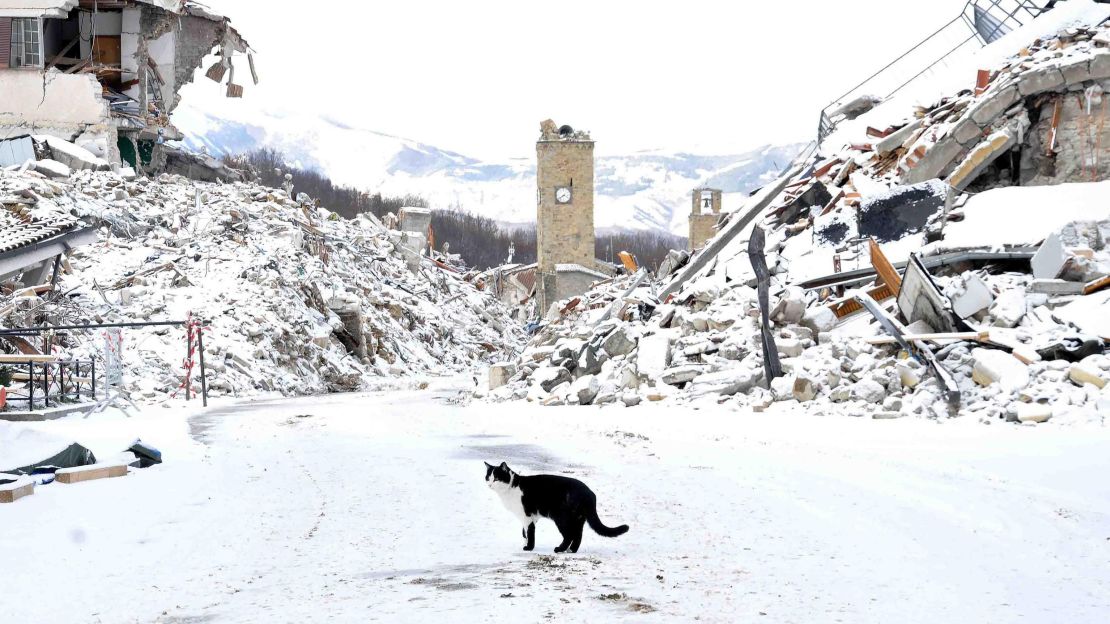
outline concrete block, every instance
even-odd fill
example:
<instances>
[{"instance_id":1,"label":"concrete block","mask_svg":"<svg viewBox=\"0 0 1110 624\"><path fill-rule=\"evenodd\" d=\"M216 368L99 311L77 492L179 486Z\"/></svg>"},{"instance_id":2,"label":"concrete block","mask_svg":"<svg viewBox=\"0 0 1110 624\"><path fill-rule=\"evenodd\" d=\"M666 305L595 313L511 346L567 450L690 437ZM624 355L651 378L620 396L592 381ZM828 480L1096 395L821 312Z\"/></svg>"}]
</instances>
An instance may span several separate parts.
<instances>
[{"instance_id":1,"label":"concrete block","mask_svg":"<svg viewBox=\"0 0 1110 624\"><path fill-rule=\"evenodd\" d=\"M1002 89L989 91L984 98L975 104L970 110L970 117L981 127L989 124L1019 100L1020 96L1017 88L1011 85Z\"/></svg>"},{"instance_id":2,"label":"concrete block","mask_svg":"<svg viewBox=\"0 0 1110 624\"><path fill-rule=\"evenodd\" d=\"M970 273L964 278L962 291L957 293L950 297L954 312L961 318L966 319L985 309L989 308L994 300L993 292L975 273Z\"/></svg>"},{"instance_id":3,"label":"concrete block","mask_svg":"<svg viewBox=\"0 0 1110 624\"><path fill-rule=\"evenodd\" d=\"M711 373L707 373L699 376L690 384L689 388L691 395L716 394L727 396L738 394L746 394L758 385L762 379L762 371L750 369L743 367L739 367Z\"/></svg>"},{"instance_id":4,"label":"concrete block","mask_svg":"<svg viewBox=\"0 0 1110 624\"><path fill-rule=\"evenodd\" d=\"M684 365L667 369L662 376L662 381L667 384L672 385L676 385L690 382L699 376L705 371L705 367L698 365Z\"/></svg>"},{"instance_id":5,"label":"concrete block","mask_svg":"<svg viewBox=\"0 0 1110 624\"><path fill-rule=\"evenodd\" d=\"M639 341L639 347L637 361L637 366L640 374L648 378L655 379L661 378L670 361L670 338L665 334L653 334L653 335L641 337Z\"/></svg>"},{"instance_id":6,"label":"concrete block","mask_svg":"<svg viewBox=\"0 0 1110 624\"><path fill-rule=\"evenodd\" d=\"M1036 279L1051 280L1058 278L1063 271L1068 257L1058 233L1052 233L1047 237L1031 260L1033 274Z\"/></svg>"},{"instance_id":7,"label":"concrete block","mask_svg":"<svg viewBox=\"0 0 1110 624\"><path fill-rule=\"evenodd\" d=\"M806 402L814 400L817 395L816 389L812 380L802 377L797 377L794 382L793 387L793 397L800 402Z\"/></svg>"},{"instance_id":8,"label":"concrete block","mask_svg":"<svg viewBox=\"0 0 1110 624\"><path fill-rule=\"evenodd\" d=\"M26 477L11 475L2 475L6 478L10 477L15 480L10 483L0 485L0 503L12 503L19 499L34 494L34 482Z\"/></svg>"},{"instance_id":9,"label":"concrete block","mask_svg":"<svg viewBox=\"0 0 1110 624\"><path fill-rule=\"evenodd\" d=\"M1054 66L1031 70L1018 76L1018 91L1025 98L1042 92L1061 89L1066 85L1063 74L1058 67Z\"/></svg>"},{"instance_id":10,"label":"concrete block","mask_svg":"<svg viewBox=\"0 0 1110 624\"><path fill-rule=\"evenodd\" d=\"M1029 374L1028 367L1016 358L1008 353L996 350L977 348L971 352L974 362L972 380L983 386L988 386L997 382L1004 389L1009 392L1020 390L1029 384Z\"/></svg>"},{"instance_id":11,"label":"concrete block","mask_svg":"<svg viewBox=\"0 0 1110 624\"><path fill-rule=\"evenodd\" d=\"M599 393L600 389L600 384L596 376L592 375L586 375L574 381L570 387L570 394L572 398L576 398L579 405L589 405Z\"/></svg>"},{"instance_id":12,"label":"concrete block","mask_svg":"<svg viewBox=\"0 0 1110 624\"><path fill-rule=\"evenodd\" d=\"M489 372L489 389L492 390L507 384L509 380L516 372L516 368L512 363L500 362L492 365Z\"/></svg>"},{"instance_id":13,"label":"concrete block","mask_svg":"<svg viewBox=\"0 0 1110 624\"><path fill-rule=\"evenodd\" d=\"M1016 413L1018 421L1024 423L1043 423L1049 420L1052 416L1053 411L1051 405L1043 404L1022 404L1016 407Z\"/></svg>"},{"instance_id":14,"label":"concrete block","mask_svg":"<svg viewBox=\"0 0 1110 624\"><path fill-rule=\"evenodd\" d=\"M1079 363L1070 366L1068 374L1070 380L1079 385L1090 384L1100 389L1104 388L1108 383L1105 372L1090 366Z\"/></svg>"},{"instance_id":15,"label":"concrete block","mask_svg":"<svg viewBox=\"0 0 1110 624\"><path fill-rule=\"evenodd\" d=\"M94 464L87 466L60 469L56 471L55 475L57 483L71 484L86 481L126 476L128 469L125 464Z\"/></svg>"},{"instance_id":16,"label":"concrete block","mask_svg":"<svg viewBox=\"0 0 1110 624\"><path fill-rule=\"evenodd\" d=\"M1029 290L1033 294L1064 295L1077 295L1082 294L1085 286L1084 282L1072 282L1059 279L1034 279Z\"/></svg>"},{"instance_id":17,"label":"concrete block","mask_svg":"<svg viewBox=\"0 0 1110 624\"><path fill-rule=\"evenodd\" d=\"M942 139L928 149L917 164L906 172L902 177L902 184L917 184L938 177L958 158L963 150L963 146L952 135Z\"/></svg>"}]
</instances>

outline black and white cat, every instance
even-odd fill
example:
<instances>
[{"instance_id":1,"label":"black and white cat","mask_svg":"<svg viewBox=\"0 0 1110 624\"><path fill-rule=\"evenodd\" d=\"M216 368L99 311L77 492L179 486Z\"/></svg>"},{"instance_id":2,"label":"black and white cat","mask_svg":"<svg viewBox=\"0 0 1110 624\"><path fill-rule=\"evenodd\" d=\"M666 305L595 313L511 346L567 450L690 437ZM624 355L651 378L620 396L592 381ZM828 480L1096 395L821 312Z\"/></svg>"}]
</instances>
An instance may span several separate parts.
<instances>
[{"instance_id":1,"label":"black and white cat","mask_svg":"<svg viewBox=\"0 0 1110 624\"><path fill-rule=\"evenodd\" d=\"M542 517L552 519L560 532L564 541L553 551L559 554L566 551L576 553L581 543L584 525L588 523L595 532L605 537L616 537L628 532L629 526L623 525L613 528L605 526L599 518L596 509L596 496L583 482L572 478L556 475L540 475L524 476L512 471L505 462L496 467L486 463L486 481L488 486L498 494L504 504L521 522L526 543L523 550L530 551L534 549L536 521Z\"/></svg>"}]
</instances>

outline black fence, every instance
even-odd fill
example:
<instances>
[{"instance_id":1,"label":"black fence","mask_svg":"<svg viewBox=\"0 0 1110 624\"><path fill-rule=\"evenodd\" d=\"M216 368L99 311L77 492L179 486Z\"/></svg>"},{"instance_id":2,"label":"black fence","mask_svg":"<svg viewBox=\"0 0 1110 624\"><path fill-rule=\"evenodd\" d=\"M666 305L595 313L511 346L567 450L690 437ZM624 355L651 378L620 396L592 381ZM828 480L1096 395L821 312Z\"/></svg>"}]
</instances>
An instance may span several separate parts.
<instances>
[{"instance_id":1,"label":"black fence","mask_svg":"<svg viewBox=\"0 0 1110 624\"><path fill-rule=\"evenodd\" d=\"M25 402L28 411L34 409L36 401L41 401L44 407L66 403L78 403L84 398L96 399L97 368L94 360L80 360L47 362L30 360L26 362L11 362L0 364L0 369L6 369L12 376L13 382L27 382L22 394L9 393L6 399L7 404Z\"/></svg>"}]
</instances>

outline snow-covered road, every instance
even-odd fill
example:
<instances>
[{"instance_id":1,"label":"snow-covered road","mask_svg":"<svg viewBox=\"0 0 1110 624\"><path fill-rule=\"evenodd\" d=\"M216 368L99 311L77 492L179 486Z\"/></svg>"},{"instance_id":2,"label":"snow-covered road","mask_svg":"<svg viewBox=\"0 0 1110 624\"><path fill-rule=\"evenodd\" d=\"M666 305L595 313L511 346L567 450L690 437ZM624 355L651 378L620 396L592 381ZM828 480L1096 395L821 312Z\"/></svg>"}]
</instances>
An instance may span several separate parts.
<instances>
[{"instance_id":1,"label":"snow-covered road","mask_svg":"<svg viewBox=\"0 0 1110 624\"><path fill-rule=\"evenodd\" d=\"M444 388L225 405L187 417L185 411L152 411L141 418L47 423L37 426L84 440L139 434L164 448L167 463L120 479L43 487L31 498L0 507L0 568L6 596L0 622L497 622L642 620L732 622L1101 622L1110 616L1110 432L1103 429L1028 428L963 422L881 421L669 408L542 408L530 405L454 405L455 391ZM577 556L551 555L559 536L550 522L539 525L537 553L523 553L519 526L485 485L483 461L504 461L523 472L560 472L582 478L597 493L603 522L632 525L628 535L608 540L588 531Z\"/></svg>"}]
</instances>

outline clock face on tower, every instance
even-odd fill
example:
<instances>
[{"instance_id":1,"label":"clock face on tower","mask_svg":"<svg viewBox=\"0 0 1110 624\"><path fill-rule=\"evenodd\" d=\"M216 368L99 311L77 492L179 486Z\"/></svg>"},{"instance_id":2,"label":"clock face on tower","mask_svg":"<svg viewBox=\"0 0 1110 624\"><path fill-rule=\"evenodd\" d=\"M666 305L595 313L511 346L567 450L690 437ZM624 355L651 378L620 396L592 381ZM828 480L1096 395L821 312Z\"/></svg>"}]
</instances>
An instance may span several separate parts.
<instances>
[{"instance_id":1,"label":"clock face on tower","mask_svg":"<svg viewBox=\"0 0 1110 624\"><path fill-rule=\"evenodd\" d=\"M572 193L570 187L557 187L555 193L556 202L560 204L570 204L572 197Z\"/></svg>"}]
</instances>

